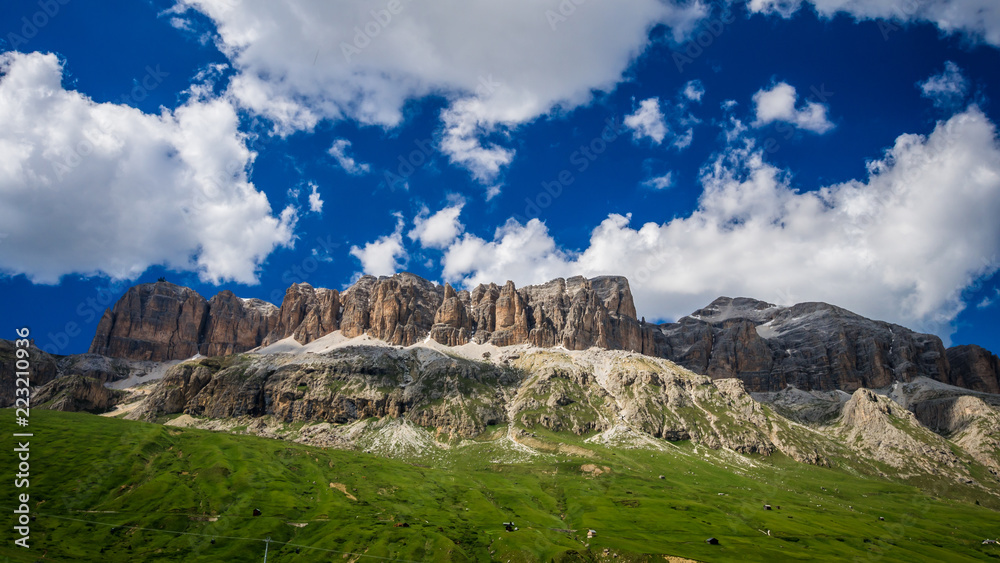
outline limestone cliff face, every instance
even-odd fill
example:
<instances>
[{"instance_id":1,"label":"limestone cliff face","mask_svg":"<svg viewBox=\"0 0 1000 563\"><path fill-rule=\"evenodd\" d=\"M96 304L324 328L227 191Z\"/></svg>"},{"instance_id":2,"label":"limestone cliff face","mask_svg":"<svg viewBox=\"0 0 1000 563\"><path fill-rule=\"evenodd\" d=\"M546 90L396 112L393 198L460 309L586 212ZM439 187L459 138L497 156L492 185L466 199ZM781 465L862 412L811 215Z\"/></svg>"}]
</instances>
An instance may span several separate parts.
<instances>
[{"instance_id":1,"label":"limestone cliff face","mask_svg":"<svg viewBox=\"0 0 1000 563\"><path fill-rule=\"evenodd\" d=\"M204 358L174 366L129 418L151 421L168 414L182 413L213 419L273 417L284 422L346 424L372 417L402 419L445 435L465 438L480 436L489 426L512 424L528 429L535 426L582 435L597 431L616 433L625 425L652 436L674 440L691 440L713 447L768 454L777 449L771 439L770 418L736 380L713 382L664 360L627 352L589 351L578 357L565 352L539 350L500 359L494 363L464 360L429 349L361 346L340 349L317 357L248 354L226 359Z\"/></svg>"},{"instance_id":2,"label":"limestone cliff face","mask_svg":"<svg viewBox=\"0 0 1000 563\"><path fill-rule=\"evenodd\" d=\"M443 289L428 281L407 272L389 277L378 278L365 276L341 294L337 291L321 288L315 289L307 284L295 284L288 289L280 311L279 327L265 341L266 345L290 336L300 343L305 344L337 330L350 337L368 334L375 338L399 345L411 345L425 338L435 322L435 315L442 301Z\"/></svg>"},{"instance_id":3,"label":"limestone cliff face","mask_svg":"<svg viewBox=\"0 0 1000 563\"><path fill-rule=\"evenodd\" d=\"M87 412L100 413L109 410L119 398L126 394L122 391L106 388L98 378L81 375L71 375L52 380L37 391L33 400L38 408L71 412Z\"/></svg>"},{"instance_id":4,"label":"limestone cliff face","mask_svg":"<svg viewBox=\"0 0 1000 563\"><path fill-rule=\"evenodd\" d=\"M582 277L560 278L541 285L523 287L519 291L510 280L501 288L494 284L480 285L471 292L467 301L458 296L454 306L465 305L464 315L470 318L474 341L491 343L500 346L527 343L542 347L562 346L571 350L583 350L594 346L644 352L643 339L627 280L622 277L605 276L588 280Z\"/></svg>"},{"instance_id":5,"label":"limestone cliff face","mask_svg":"<svg viewBox=\"0 0 1000 563\"><path fill-rule=\"evenodd\" d=\"M339 328L340 304L340 295L338 291L323 288L315 289L309 284L301 283L290 286L285 295L280 310L278 311L276 324L259 343L267 345L290 336L302 343L308 343Z\"/></svg>"},{"instance_id":6,"label":"limestone cliff face","mask_svg":"<svg viewBox=\"0 0 1000 563\"><path fill-rule=\"evenodd\" d=\"M442 302L436 313L430 335L432 339L448 346L459 346L469 342L473 331L473 321L469 311L470 294L466 290L458 294L450 284L445 284Z\"/></svg>"},{"instance_id":7,"label":"limestone cliff face","mask_svg":"<svg viewBox=\"0 0 1000 563\"><path fill-rule=\"evenodd\" d=\"M219 293L208 301L208 309L207 320L203 334L199 336L199 353L208 356L220 356L242 352L258 346L276 322L278 310L274 305L257 299L241 299L228 290Z\"/></svg>"},{"instance_id":8,"label":"limestone cliff face","mask_svg":"<svg viewBox=\"0 0 1000 563\"><path fill-rule=\"evenodd\" d=\"M190 357L198 353L208 315L208 302L202 296L190 289L165 282L152 283L130 288L111 310L106 310L100 322L89 352L107 356L140 360L163 361Z\"/></svg>"},{"instance_id":9,"label":"limestone cliff face","mask_svg":"<svg viewBox=\"0 0 1000 563\"><path fill-rule=\"evenodd\" d=\"M960 459L951 449L947 440L919 424L915 415L887 397L880 396L867 389L857 389L844 406L835 432L855 449L866 453L868 457L902 470L920 469L932 473L934 468L947 467L967 477L967 470Z\"/></svg>"},{"instance_id":10,"label":"limestone cliff face","mask_svg":"<svg viewBox=\"0 0 1000 563\"><path fill-rule=\"evenodd\" d=\"M6 407L14 404L16 395L18 371L16 364L18 360L14 341L0 339L0 407ZM29 376L29 385L34 386L43 385L55 379L59 374L57 359L39 349L32 343L28 349L28 359L30 367Z\"/></svg>"},{"instance_id":11,"label":"limestone cliff face","mask_svg":"<svg viewBox=\"0 0 1000 563\"><path fill-rule=\"evenodd\" d=\"M134 287L102 318L90 352L123 358L161 361L187 358L197 353L210 356L238 353L291 337L303 345L338 330L347 338L363 335L406 347L428 338L451 347L473 342L506 346L518 344L584 350L591 347L632 351L671 360L711 379L738 378L749 392L775 391L791 386L806 390L884 388L896 381L907 382L921 376L979 391L1000 393L1000 361L987 351L975 346L958 346L947 351L939 338L864 317L826 303L804 303L785 308L752 299L723 297L677 322L657 325L638 321L629 284L624 277L570 278L519 288L512 282L479 285L470 291L457 291L449 285L442 287L407 272L380 278L365 276L343 292L298 283L288 288L280 309L258 300L241 300L227 290L207 301L192 290L163 282Z\"/></svg>"},{"instance_id":12,"label":"limestone cliff face","mask_svg":"<svg viewBox=\"0 0 1000 563\"><path fill-rule=\"evenodd\" d=\"M912 407L915 415L926 427L948 438L988 468L994 476L1000 477L1000 398L985 397L994 401L993 406L985 402L983 396L958 395L936 398L915 403Z\"/></svg>"},{"instance_id":13,"label":"limestone cliff face","mask_svg":"<svg viewBox=\"0 0 1000 563\"><path fill-rule=\"evenodd\" d=\"M787 308L745 298L733 299L724 297L678 322L657 327L654 337L661 345L660 353L694 371L717 378L740 378L749 390L754 392L777 391L790 385L807 390L828 390L839 389L852 392L860 388L883 388L898 380L907 382L921 375L947 383L955 383L963 377L951 369L944 346L937 336L916 333L898 325L867 319L844 309L823 303L804 303Z\"/></svg>"},{"instance_id":14,"label":"limestone cliff face","mask_svg":"<svg viewBox=\"0 0 1000 563\"><path fill-rule=\"evenodd\" d=\"M226 290L207 301L192 290L163 282L134 287L102 318L90 352L116 357L160 361L189 358L197 353L208 356L231 355L291 337L303 345L339 329L347 337L366 335L397 345L409 346L428 337L452 347L474 341L505 346L526 343L544 347L561 346L576 350L597 347L643 351L645 340L635 310L627 280L616 277L558 279L542 285L519 288L509 281L504 286L482 285L469 292L457 292L449 285L442 287L407 272L386 277L364 276L344 292L295 283L287 290L280 309L259 300L242 300Z\"/></svg>"},{"instance_id":15,"label":"limestone cliff face","mask_svg":"<svg viewBox=\"0 0 1000 563\"><path fill-rule=\"evenodd\" d=\"M471 291L456 292L450 285L438 286L411 274L404 273L385 278L363 277L343 294L340 330L347 338L365 334L394 344L409 345L428 337L445 345L454 346L473 341L504 346L526 343L544 347L563 346L569 349L585 349L592 346L642 351L643 339L627 280L617 277L557 279L542 285L519 288L509 281L501 287L494 284L482 284Z\"/></svg>"},{"instance_id":16,"label":"limestone cliff face","mask_svg":"<svg viewBox=\"0 0 1000 563\"><path fill-rule=\"evenodd\" d=\"M342 314L340 323L342 335L351 338L363 335L370 324L370 298L374 287L378 281L374 276L363 276L353 285L345 291L342 297Z\"/></svg>"},{"instance_id":17,"label":"limestone cliff face","mask_svg":"<svg viewBox=\"0 0 1000 563\"><path fill-rule=\"evenodd\" d=\"M971 389L995 394L1000 393L1000 358L988 351L976 345L960 345L947 349L947 358L953 373L952 384Z\"/></svg>"},{"instance_id":18,"label":"limestone cliff face","mask_svg":"<svg viewBox=\"0 0 1000 563\"><path fill-rule=\"evenodd\" d=\"M136 360L163 361L188 358L196 354L209 355L225 355L249 350L259 345L277 320L278 309L271 304L255 299L240 299L227 290L208 300L191 289L164 282L132 286L111 310L106 310L99 324L90 348L90 353L117 358Z\"/></svg>"},{"instance_id":19,"label":"limestone cliff face","mask_svg":"<svg viewBox=\"0 0 1000 563\"><path fill-rule=\"evenodd\" d=\"M366 331L372 337L395 344L407 346L423 340L429 333L434 323L436 313L441 305L444 291L441 287L412 274L404 273L379 280L374 284L369 303L369 325Z\"/></svg>"}]
</instances>

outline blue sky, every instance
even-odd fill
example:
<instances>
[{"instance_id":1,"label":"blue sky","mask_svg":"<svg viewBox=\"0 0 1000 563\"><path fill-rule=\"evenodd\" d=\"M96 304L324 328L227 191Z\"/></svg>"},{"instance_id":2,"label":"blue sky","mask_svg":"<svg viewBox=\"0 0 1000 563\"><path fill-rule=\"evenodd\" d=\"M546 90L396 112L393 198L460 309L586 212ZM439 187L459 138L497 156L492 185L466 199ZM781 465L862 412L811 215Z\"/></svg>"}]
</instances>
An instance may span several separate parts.
<instances>
[{"instance_id":1,"label":"blue sky","mask_svg":"<svg viewBox=\"0 0 1000 563\"><path fill-rule=\"evenodd\" d=\"M995 133L1000 114L992 100L1000 91L1000 8L991 0L851 3L845 0L685 2L659 0L463 2L272 0L201 0L101 3L15 1L0 5L0 280L3 327L30 326L40 346L60 354L86 351L100 314L132 284L166 278L210 296L223 289L277 303L293 281L342 289L363 273L381 275L404 270L466 288L484 281L534 283L560 276L622 274L630 278L640 315L671 321L723 295L753 297L780 304L819 300L962 342L999 350L1000 144Z\"/></svg>"}]
</instances>

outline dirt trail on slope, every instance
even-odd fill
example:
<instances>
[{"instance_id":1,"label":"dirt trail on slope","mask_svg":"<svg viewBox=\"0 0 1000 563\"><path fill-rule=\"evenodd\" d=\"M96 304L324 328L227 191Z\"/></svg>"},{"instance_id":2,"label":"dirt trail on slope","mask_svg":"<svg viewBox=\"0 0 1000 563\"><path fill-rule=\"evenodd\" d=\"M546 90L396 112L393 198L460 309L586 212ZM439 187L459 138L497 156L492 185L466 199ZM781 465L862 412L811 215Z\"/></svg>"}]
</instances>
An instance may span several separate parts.
<instances>
[{"instance_id":1,"label":"dirt trail on slope","mask_svg":"<svg viewBox=\"0 0 1000 563\"><path fill-rule=\"evenodd\" d=\"M357 498L351 494L347 492L346 485L339 483L330 483L330 487L339 490L345 494L348 498L357 502Z\"/></svg>"}]
</instances>

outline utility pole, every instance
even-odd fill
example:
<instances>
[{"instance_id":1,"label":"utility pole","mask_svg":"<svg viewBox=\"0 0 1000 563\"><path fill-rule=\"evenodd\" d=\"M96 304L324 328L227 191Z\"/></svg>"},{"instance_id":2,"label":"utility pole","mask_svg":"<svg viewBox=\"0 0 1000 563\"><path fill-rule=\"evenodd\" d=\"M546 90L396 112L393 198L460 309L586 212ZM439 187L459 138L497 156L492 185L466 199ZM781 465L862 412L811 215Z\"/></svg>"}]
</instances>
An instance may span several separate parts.
<instances>
[{"instance_id":1,"label":"utility pole","mask_svg":"<svg viewBox=\"0 0 1000 563\"><path fill-rule=\"evenodd\" d=\"M264 563L266 563L267 560L268 546L271 539L272 538L268 537L264 540L265 542L265 546Z\"/></svg>"}]
</instances>

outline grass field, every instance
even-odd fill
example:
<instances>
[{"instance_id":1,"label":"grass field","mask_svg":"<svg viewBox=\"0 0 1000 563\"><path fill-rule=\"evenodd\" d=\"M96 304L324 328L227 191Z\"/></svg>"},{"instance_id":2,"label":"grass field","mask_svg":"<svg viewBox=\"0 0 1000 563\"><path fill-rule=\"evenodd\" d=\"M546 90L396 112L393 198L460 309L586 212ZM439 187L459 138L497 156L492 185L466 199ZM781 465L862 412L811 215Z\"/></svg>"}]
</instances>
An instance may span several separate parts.
<instances>
[{"instance_id":1,"label":"grass field","mask_svg":"<svg viewBox=\"0 0 1000 563\"><path fill-rule=\"evenodd\" d=\"M584 444L579 437L536 433L541 445L559 440L572 446L573 453L551 453L520 462L502 454L500 443L487 441L449 451L441 461L387 459L361 453L316 448L280 441L51 411L31 412L31 508L37 520L31 523L30 550L13 546L12 515L0 553L10 561L263 561L266 537L269 562L406 560L411 561L662 560L665 554L705 561L793 561L798 560L951 561L1000 559L1000 547L980 543L1000 535L1000 513L994 497L975 498L970 489L930 482L913 485L851 475L843 471L800 464L781 456L740 456L680 442L661 451L612 449ZM14 507L14 459L9 431L4 439L2 503L10 516ZM504 531L505 521L513 521L518 531ZM708 537L718 538L719 546L705 543ZM598 533L588 541L587 529Z\"/></svg>"}]
</instances>

